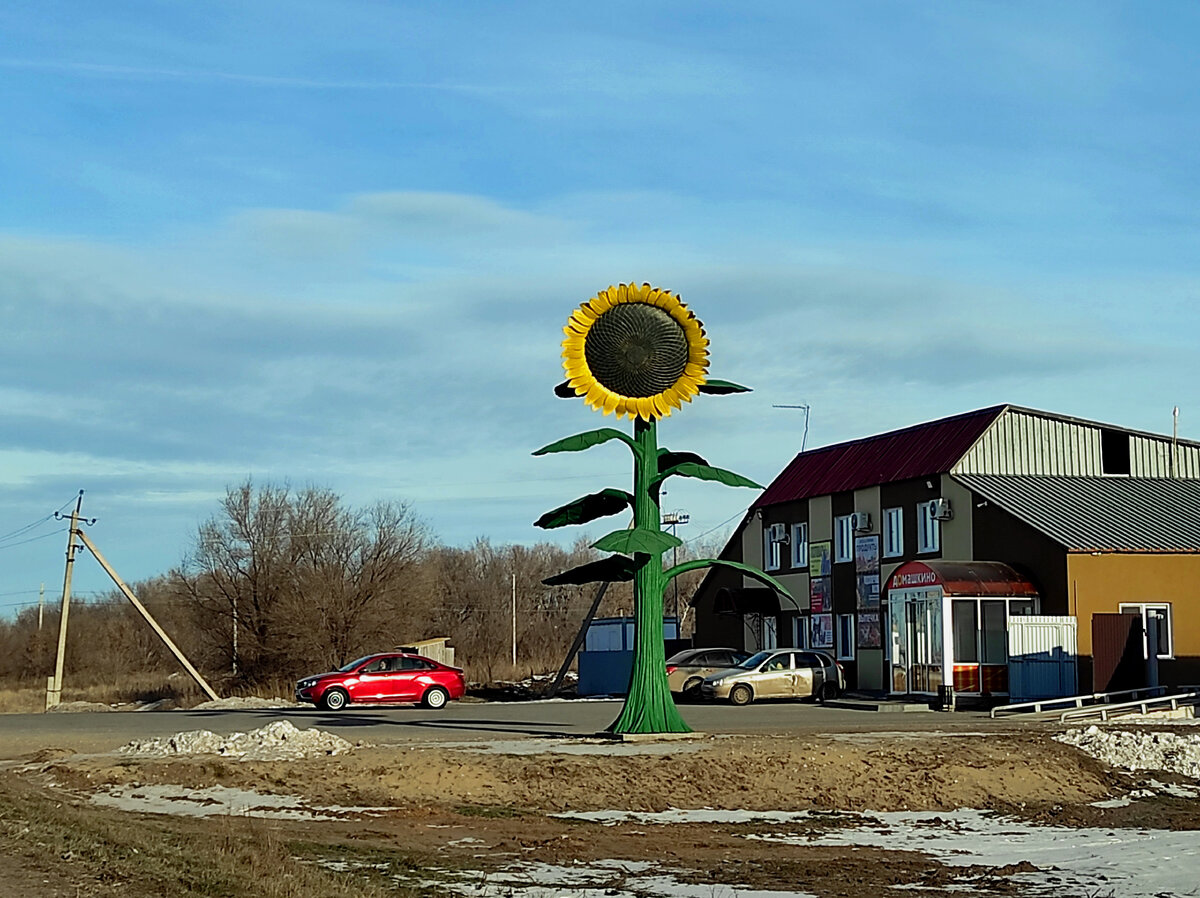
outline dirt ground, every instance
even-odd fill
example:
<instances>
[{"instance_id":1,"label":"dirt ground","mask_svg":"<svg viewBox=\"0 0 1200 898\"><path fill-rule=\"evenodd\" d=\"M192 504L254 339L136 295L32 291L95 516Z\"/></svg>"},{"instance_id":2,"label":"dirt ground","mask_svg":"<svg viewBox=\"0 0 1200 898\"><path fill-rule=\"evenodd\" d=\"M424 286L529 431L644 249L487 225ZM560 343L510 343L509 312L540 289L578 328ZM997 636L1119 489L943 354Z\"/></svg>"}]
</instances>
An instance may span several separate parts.
<instances>
[{"instance_id":1,"label":"dirt ground","mask_svg":"<svg viewBox=\"0 0 1200 898\"><path fill-rule=\"evenodd\" d=\"M254 836L288 846L280 863L340 870L359 895L365 887L439 893L436 871L473 870L481 876L521 860L564 866L603 861L652 862L686 884L796 891L833 898L876 894L898 884L920 896L967 883L975 894L1017 894L1023 888L1009 877L1026 869L950 867L918 851L785 845L747 838L754 825L618 823L612 826L551 816L566 811L661 811L672 807L764 811L951 811L958 808L987 809L1054 825L1200 829L1197 801L1161 796L1120 807L1098 808L1092 803L1125 795L1150 779L1118 773L1038 731L1006 734L860 734L799 739L725 737L621 747L619 756L607 745L568 740L575 754L563 754L565 744L433 745L360 749L350 754L299 761L248 762L214 757L134 758L117 754L82 756L47 748L0 773L0 843L8 860L0 885L0 898L154 894L170 872L140 880L138 851L163 854L162 842L195 839L200 846L230 839L230 818L183 819L95 807L89 797L111 786L145 788L164 783L192 788L223 786L304 798L312 807L366 807L370 812L333 811L329 820L255 821ZM221 889L181 887L187 876L176 876L174 894L240 894L234 867ZM98 834L77 851L67 843L78 829ZM37 815L51 807L63 819L57 831ZM321 885L280 895L333 894ZM795 827L821 827L820 814Z\"/></svg>"}]
</instances>

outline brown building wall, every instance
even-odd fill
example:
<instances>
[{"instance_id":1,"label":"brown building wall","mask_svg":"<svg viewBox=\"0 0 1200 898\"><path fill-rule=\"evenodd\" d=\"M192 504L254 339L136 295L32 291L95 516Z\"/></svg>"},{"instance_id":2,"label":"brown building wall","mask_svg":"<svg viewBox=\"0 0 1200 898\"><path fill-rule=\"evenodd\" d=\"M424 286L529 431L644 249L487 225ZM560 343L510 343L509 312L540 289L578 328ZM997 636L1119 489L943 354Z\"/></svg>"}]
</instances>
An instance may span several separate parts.
<instances>
[{"instance_id":1,"label":"brown building wall","mask_svg":"<svg viewBox=\"0 0 1200 898\"><path fill-rule=\"evenodd\" d=\"M1041 595L1041 613L1048 615L1065 615L1074 613L1068 606L1067 554L1062 546L996 506L976 497L971 504L972 532L975 560L1004 562L1031 579ZM1081 617L1079 625L1081 632L1085 624Z\"/></svg>"},{"instance_id":2,"label":"brown building wall","mask_svg":"<svg viewBox=\"0 0 1200 898\"><path fill-rule=\"evenodd\" d=\"M1066 559L1071 613L1078 618L1078 650L1080 655L1090 657L1092 653L1091 619L1094 613L1118 612L1120 603L1170 603L1175 658L1159 662L1160 681L1166 684L1200 684L1200 554L1178 555L1152 554L1071 554Z\"/></svg>"}]
</instances>

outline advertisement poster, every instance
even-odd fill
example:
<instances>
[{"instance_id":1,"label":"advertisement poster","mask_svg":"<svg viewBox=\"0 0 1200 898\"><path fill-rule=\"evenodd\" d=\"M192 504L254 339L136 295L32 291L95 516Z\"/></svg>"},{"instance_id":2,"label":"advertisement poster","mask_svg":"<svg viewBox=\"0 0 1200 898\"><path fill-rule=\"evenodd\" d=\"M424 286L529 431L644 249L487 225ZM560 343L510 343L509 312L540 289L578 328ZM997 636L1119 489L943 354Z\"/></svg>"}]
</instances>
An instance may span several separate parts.
<instances>
[{"instance_id":1,"label":"advertisement poster","mask_svg":"<svg viewBox=\"0 0 1200 898\"><path fill-rule=\"evenodd\" d=\"M812 647L816 649L825 649L832 648L834 643L833 620L833 614L813 614L812 619Z\"/></svg>"},{"instance_id":2,"label":"advertisement poster","mask_svg":"<svg viewBox=\"0 0 1200 898\"><path fill-rule=\"evenodd\" d=\"M878 611L880 600L880 576L876 574L858 574L856 583L857 595L857 606L859 610Z\"/></svg>"},{"instance_id":3,"label":"advertisement poster","mask_svg":"<svg viewBox=\"0 0 1200 898\"><path fill-rule=\"evenodd\" d=\"M810 543L809 550L809 574L811 578L832 576L832 544L828 541Z\"/></svg>"},{"instance_id":4,"label":"advertisement poster","mask_svg":"<svg viewBox=\"0 0 1200 898\"><path fill-rule=\"evenodd\" d=\"M810 580L810 612L816 614L832 610L831 577L815 577Z\"/></svg>"},{"instance_id":5,"label":"advertisement poster","mask_svg":"<svg viewBox=\"0 0 1200 898\"><path fill-rule=\"evenodd\" d=\"M863 612L858 615L857 628L857 647L868 649L881 647L881 640L880 621L878 613Z\"/></svg>"},{"instance_id":6,"label":"advertisement poster","mask_svg":"<svg viewBox=\"0 0 1200 898\"><path fill-rule=\"evenodd\" d=\"M855 565L857 574L879 574L880 566L880 537L876 535L855 537Z\"/></svg>"}]
</instances>

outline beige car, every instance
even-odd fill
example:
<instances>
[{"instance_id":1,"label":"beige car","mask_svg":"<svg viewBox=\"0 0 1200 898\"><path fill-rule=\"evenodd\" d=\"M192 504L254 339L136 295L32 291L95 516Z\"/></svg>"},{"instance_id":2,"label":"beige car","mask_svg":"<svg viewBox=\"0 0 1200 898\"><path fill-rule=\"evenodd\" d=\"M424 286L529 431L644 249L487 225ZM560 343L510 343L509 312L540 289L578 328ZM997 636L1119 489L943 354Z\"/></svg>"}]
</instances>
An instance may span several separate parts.
<instances>
[{"instance_id":1,"label":"beige car","mask_svg":"<svg viewBox=\"0 0 1200 898\"><path fill-rule=\"evenodd\" d=\"M705 677L713 673L735 666L749 657L749 653L743 652L730 648L709 647L688 649L674 655L666 661L669 687L671 692L686 698L699 698L701 686Z\"/></svg>"},{"instance_id":2,"label":"beige car","mask_svg":"<svg viewBox=\"0 0 1200 898\"><path fill-rule=\"evenodd\" d=\"M745 705L759 699L814 698L823 701L835 698L844 690L844 676L840 667L832 657L822 652L796 649L779 649L759 652L736 666L707 676L700 687L703 698L725 700L737 705Z\"/></svg>"}]
</instances>

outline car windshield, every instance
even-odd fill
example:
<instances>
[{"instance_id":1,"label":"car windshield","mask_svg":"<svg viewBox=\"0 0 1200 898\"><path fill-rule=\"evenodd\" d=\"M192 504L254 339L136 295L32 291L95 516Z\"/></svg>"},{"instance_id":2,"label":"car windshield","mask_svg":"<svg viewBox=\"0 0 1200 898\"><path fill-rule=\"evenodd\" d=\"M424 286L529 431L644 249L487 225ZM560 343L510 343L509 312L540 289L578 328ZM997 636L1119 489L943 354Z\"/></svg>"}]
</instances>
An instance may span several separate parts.
<instances>
[{"instance_id":1,"label":"car windshield","mask_svg":"<svg viewBox=\"0 0 1200 898\"><path fill-rule=\"evenodd\" d=\"M768 658L775 654L775 651L761 651L749 657L736 666L739 668L750 670L755 669L760 665Z\"/></svg>"},{"instance_id":2,"label":"car windshield","mask_svg":"<svg viewBox=\"0 0 1200 898\"><path fill-rule=\"evenodd\" d=\"M350 672L374 656L363 656L337 669L340 672Z\"/></svg>"}]
</instances>

